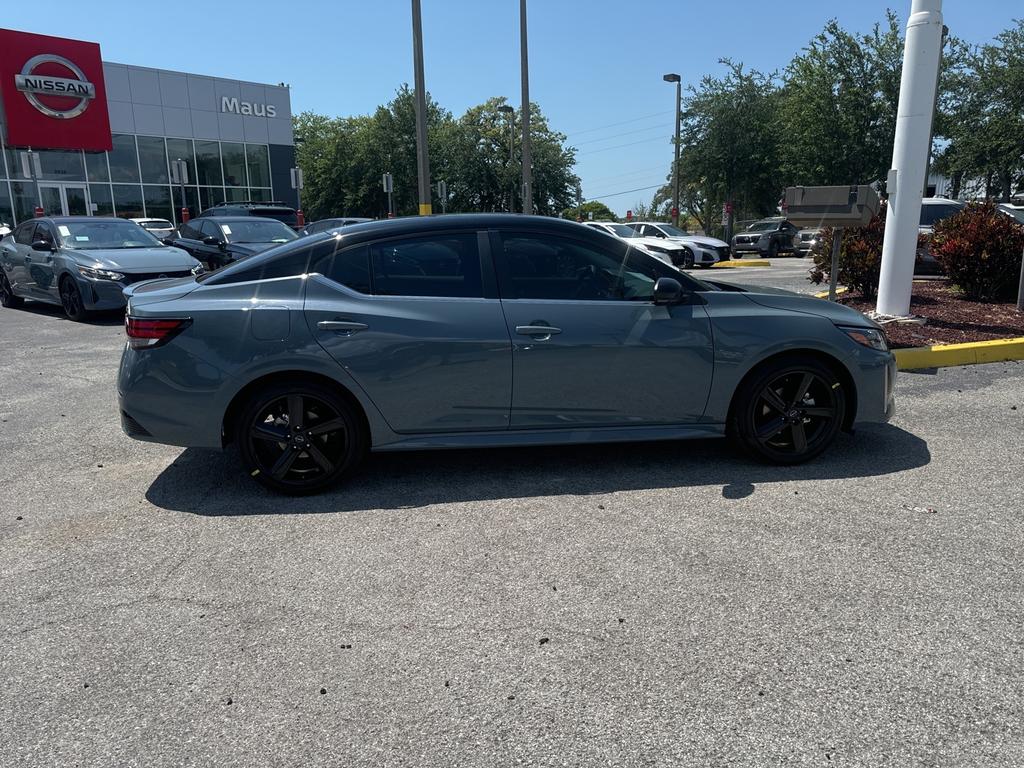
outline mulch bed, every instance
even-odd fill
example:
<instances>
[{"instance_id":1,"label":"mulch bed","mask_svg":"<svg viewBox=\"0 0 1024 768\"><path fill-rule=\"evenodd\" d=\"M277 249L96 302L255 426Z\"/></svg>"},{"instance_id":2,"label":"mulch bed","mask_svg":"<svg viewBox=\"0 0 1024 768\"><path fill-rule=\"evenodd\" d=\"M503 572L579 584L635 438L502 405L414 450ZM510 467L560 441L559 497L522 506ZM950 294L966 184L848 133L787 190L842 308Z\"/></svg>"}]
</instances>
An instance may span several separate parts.
<instances>
[{"instance_id":1,"label":"mulch bed","mask_svg":"<svg viewBox=\"0 0 1024 768\"><path fill-rule=\"evenodd\" d=\"M982 303L964 299L943 280L914 282L910 313L928 319L924 325L909 323L892 323L884 325L891 346L897 348L994 340L1024 336L1024 313L1018 311L1015 303ZM864 299L858 295L843 295L839 297L841 303L866 313L875 309L875 301Z\"/></svg>"}]
</instances>

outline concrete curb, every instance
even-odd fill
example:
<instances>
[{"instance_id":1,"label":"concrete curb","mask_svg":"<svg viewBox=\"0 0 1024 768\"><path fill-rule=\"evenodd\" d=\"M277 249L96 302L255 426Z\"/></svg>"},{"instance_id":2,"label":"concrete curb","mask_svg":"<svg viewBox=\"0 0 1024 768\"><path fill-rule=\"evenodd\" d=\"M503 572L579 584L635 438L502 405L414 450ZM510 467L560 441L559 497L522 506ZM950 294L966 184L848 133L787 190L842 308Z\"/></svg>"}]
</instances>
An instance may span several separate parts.
<instances>
[{"instance_id":1,"label":"concrete curb","mask_svg":"<svg viewBox=\"0 0 1024 768\"><path fill-rule=\"evenodd\" d=\"M829 295L829 290L814 293L814 297L821 299L827 299ZM840 286L836 290L836 294L841 295L848 292L849 288Z\"/></svg>"},{"instance_id":2,"label":"concrete curb","mask_svg":"<svg viewBox=\"0 0 1024 768\"><path fill-rule=\"evenodd\" d=\"M1024 337L1017 338L913 348L893 349L899 370L912 370L928 368L947 367L1018 360L1024 360Z\"/></svg>"},{"instance_id":3,"label":"concrete curb","mask_svg":"<svg viewBox=\"0 0 1024 768\"><path fill-rule=\"evenodd\" d=\"M752 267L758 267L762 268L771 267L770 261L763 259L753 259L749 260L734 260L715 262L711 268L729 268Z\"/></svg>"}]
</instances>

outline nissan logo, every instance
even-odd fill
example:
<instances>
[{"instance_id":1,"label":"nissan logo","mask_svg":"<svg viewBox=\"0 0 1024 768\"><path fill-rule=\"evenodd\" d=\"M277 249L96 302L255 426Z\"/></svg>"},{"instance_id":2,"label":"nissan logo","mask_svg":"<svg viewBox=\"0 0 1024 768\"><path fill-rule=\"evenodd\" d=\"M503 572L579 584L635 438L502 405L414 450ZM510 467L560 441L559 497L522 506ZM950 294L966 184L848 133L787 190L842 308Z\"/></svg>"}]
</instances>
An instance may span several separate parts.
<instances>
[{"instance_id":1,"label":"nissan logo","mask_svg":"<svg viewBox=\"0 0 1024 768\"><path fill-rule=\"evenodd\" d=\"M61 119L72 119L82 114L96 94L94 85L88 81L85 75L79 67L67 59L54 54L42 54L33 57L26 62L20 74L15 76L16 89L23 92L28 100L37 110L50 117ZM75 77L69 78L34 74L34 70L44 64L56 64L69 70ZM58 109L42 102L39 96L49 96L78 100L76 105L69 109Z\"/></svg>"}]
</instances>

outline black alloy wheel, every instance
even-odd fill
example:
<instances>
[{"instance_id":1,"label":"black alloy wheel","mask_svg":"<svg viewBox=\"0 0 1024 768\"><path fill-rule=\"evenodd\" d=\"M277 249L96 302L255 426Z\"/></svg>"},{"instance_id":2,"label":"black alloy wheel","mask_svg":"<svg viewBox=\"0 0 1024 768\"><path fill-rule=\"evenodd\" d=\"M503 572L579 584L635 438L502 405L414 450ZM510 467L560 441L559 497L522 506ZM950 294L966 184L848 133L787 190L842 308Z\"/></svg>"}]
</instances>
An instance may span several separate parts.
<instances>
[{"instance_id":1,"label":"black alloy wheel","mask_svg":"<svg viewBox=\"0 0 1024 768\"><path fill-rule=\"evenodd\" d=\"M23 305L23 299L15 295L6 275L0 272L0 306L7 308L17 308Z\"/></svg>"},{"instance_id":2,"label":"black alloy wheel","mask_svg":"<svg viewBox=\"0 0 1024 768\"><path fill-rule=\"evenodd\" d=\"M779 253L779 246L778 241L772 241L769 246L769 250L768 255L769 258L776 258Z\"/></svg>"},{"instance_id":3,"label":"black alloy wheel","mask_svg":"<svg viewBox=\"0 0 1024 768\"><path fill-rule=\"evenodd\" d=\"M79 288L74 279L66 275L60 280L59 291L61 304L66 315L70 320L77 322L82 322L87 319L88 313L84 306Z\"/></svg>"},{"instance_id":4,"label":"black alloy wheel","mask_svg":"<svg viewBox=\"0 0 1024 768\"><path fill-rule=\"evenodd\" d=\"M684 248L683 263L683 269L692 269L694 266L694 255L691 249L687 248Z\"/></svg>"},{"instance_id":5,"label":"black alloy wheel","mask_svg":"<svg viewBox=\"0 0 1024 768\"><path fill-rule=\"evenodd\" d=\"M747 452L762 460L779 464L797 464L815 457L828 447L841 429L846 411L846 394L840 381L830 369L812 358L792 358L771 363L749 379L737 395L730 421L730 432Z\"/></svg>"},{"instance_id":6,"label":"black alloy wheel","mask_svg":"<svg viewBox=\"0 0 1024 768\"><path fill-rule=\"evenodd\" d=\"M310 382L296 385L274 385L256 393L242 412L235 432L243 460L251 476L266 487L279 492L296 495L315 493L339 481L356 466L365 454L367 437L361 420L347 400L325 386Z\"/></svg>"}]
</instances>

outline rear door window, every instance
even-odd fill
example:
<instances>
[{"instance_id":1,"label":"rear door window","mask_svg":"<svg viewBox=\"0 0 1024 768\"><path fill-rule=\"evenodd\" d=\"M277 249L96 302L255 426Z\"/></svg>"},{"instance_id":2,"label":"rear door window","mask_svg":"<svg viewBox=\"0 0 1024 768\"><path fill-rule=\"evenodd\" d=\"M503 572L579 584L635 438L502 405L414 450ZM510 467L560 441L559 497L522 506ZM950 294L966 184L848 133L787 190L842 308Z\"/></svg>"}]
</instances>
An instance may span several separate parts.
<instances>
[{"instance_id":1,"label":"rear door window","mask_svg":"<svg viewBox=\"0 0 1024 768\"><path fill-rule=\"evenodd\" d=\"M318 247L318 256L311 266L309 271L318 273L337 283L360 293L368 294L372 292L369 263L369 246L361 245L335 251L330 247L334 241L330 240Z\"/></svg>"},{"instance_id":2,"label":"rear door window","mask_svg":"<svg viewBox=\"0 0 1024 768\"><path fill-rule=\"evenodd\" d=\"M27 222L20 225L15 231L14 238L17 243L30 246L33 241L33 233L36 227L36 222Z\"/></svg>"},{"instance_id":3,"label":"rear door window","mask_svg":"<svg viewBox=\"0 0 1024 768\"><path fill-rule=\"evenodd\" d=\"M431 297L483 297L481 267L476 232L443 234L373 243L370 248L373 292L378 295Z\"/></svg>"}]
</instances>

